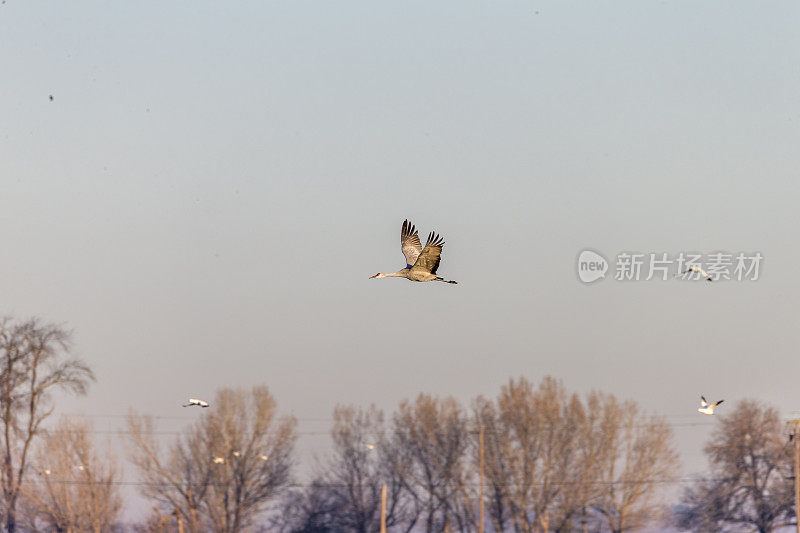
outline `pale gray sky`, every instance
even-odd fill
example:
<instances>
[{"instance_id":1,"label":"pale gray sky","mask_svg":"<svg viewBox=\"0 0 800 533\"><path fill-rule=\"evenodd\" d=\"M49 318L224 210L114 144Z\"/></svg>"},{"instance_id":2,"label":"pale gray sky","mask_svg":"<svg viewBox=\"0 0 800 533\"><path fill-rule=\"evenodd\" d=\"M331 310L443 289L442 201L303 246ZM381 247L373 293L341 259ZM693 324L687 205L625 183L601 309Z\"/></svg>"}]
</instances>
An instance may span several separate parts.
<instances>
[{"instance_id":1,"label":"pale gray sky","mask_svg":"<svg viewBox=\"0 0 800 533\"><path fill-rule=\"evenodd\" d=\"M732 401L747 395L800 410L797 298L800 252L796 245L800 128L798 2L632 1L262 2L56 2L9 0L0 7L0 213L2 314L37 315L75 328L76 351L94 367L99 380L86 398L62 401L62 411L121 416L132 406L158 416L187 416L179 405L189 395L210 399L218 386L268 384L284 409L303 419L301 431L324 430L337 401L393 409L398 401L422 391L461 398L495 394L510 377L555 375L574 391L597 388L640 401L646 409L692 423L699 393ZM585 246L604 252L759 251L765 256L760 281L748 283L604 282L585 287L576 278L574 259ZM433 228L447 239L440 272L459 286L366 278L403 267L397 236L406 216L425 234ZM677 427L688 472L704 465L697 449L709 426ZM325 453L325 438L301 436L301 449ZM183 418L163 422L179 430ZM121 419L97 420L116 428Z\"/></svg>"}]
</instances>

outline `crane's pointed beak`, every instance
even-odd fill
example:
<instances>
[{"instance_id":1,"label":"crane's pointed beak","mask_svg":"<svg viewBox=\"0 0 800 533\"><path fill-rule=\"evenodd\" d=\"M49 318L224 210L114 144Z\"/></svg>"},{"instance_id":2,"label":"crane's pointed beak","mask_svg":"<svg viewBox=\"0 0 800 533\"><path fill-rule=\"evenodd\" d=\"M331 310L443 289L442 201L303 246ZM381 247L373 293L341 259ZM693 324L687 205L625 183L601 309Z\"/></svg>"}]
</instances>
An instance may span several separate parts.
<instances>
[{"instance_id":1,"label":"crane's pointed beak","mask_svg":"<svg viewBox=\"0 0 800 533\"><path fill-rule=\"evenodd\" d=\"M372 279L377 277L380 274L376 274L376 275L371 276L367 279Z\"/></svg>"}]
</instances>

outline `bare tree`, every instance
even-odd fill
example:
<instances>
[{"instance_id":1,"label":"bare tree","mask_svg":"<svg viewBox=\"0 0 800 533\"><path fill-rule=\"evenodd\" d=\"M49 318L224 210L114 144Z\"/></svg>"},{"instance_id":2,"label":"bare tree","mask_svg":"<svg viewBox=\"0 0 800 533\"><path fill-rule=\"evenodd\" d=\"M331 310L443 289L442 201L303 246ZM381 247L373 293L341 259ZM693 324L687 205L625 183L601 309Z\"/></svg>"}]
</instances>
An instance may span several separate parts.
<instances>
[{"instance_id":1,"label":"bare tree","mask_svg":"<svg viewBox=\"0 0 800 533\"><path fill-rule=\"evenodd\" d=\"M158 507L154 507L151 511L149 515L147 515L138 523L130 525L122 531L134 533L180 533L183 529L183 517L177 509L171 513L164 515Z\"/></svg>"},{"instance_id":2,"label":"bare tree","mask_svg":"<svg viewBox=\"0 0 800 533\"><path fill-rule=\"evenodd\" d=\"M592 474L597 457L597 445L588 423L584 406L576 395L569 395L560 382L550 377L545 377L537 389L524 378L509 381L494 403L479 397L474 408L478 423L484 427L485 439L486 473L489 505L488 512L496 530L512 529L521 532L570 530L576 513L587 506L591 500Z\"/></svg>"},{"instance_id":3,"label":"bare tree","mask_svg":"<svg viewBox=\"0 0 800 533\"><path fill-rule=\"evenodd\" d=\"M610 529L615 533L636 528L658 516L653 510L658 496L659 480L669 476L674 476L679 466L677 453L674 448L672 432L661 416L644 416L636 403L629 401L621 402L610 394L592 393L588 400L590 417L600 421L601 452L598 463L600 468L599 479L600 492L594 508L604 516Z\"/></svg>"},{"instance_id":4,"label":"bare tree","mask_svg":"<svg viewBox=\"0 0 800 533\"><path fill-rule=\"evenodd\" d=\"M401 489L413 504L412 520L405 524L406 531L413 529L418 519L424 531L431 532L452 529L465 532L475 521L473 496L466 488L475 481L469 458L470 435L467 416L459 404L453 398L437 399L422 393L414 403L403 401L393 419L393 426L390 439L387 443L386 456L389 465L400 478Z\"/></svg>"},{"instance_id":5,"label":"bare tree","mask_svg":"<svg viewBox=\"0 0 800 533\"><path fill-rule=\"evenodd\" d=\"M793 456L776 409L752 400L742 400L730 414L719 416L719 423L704 450L709 462L711 475L686 491L677 513L677 525L684 529L699 531L719 531L739 529L743 526L749 526L761 533L767 533L794 523L793 494Z\"/></svg>"},{"instance_id":6,"label":"bare tree","mask_svg":"<svg viewBox=\"0 0 800 533\"><path fill-rule=\"evenodd\" d=\"M493 402L482 397L478 397L473 403L474 418L479 429L483 427L484 436L485 464L485 482L486 486L485 497L488 514L496 531L505 531L512 525L514 512L509 497L512 464L508 452L507 440L509 434L499 415ZM480 461L479 457L475 460Z\"/></svg>"},{"instance_id":7,"label":"bare tree","mask_svg":"<svg viewBox=\"0 0 800 533\"><path fill-rule=\"evenodd\" d=\"M0 319L0 422L2 426L3 465L0 469L0 480L3 492L3 507L5 526L9 533L13 533L17 526L17 506L28 464L29 456L34 439L41 432L42 423L53 413L52 391L61 390L84 395L89 383L95 378L88 366L79 360L68 358L71 345L71 333L53 324L44 324L36 318L21 322L8 318Z\"/></svg>"},{"instance_id":8,"label":"bare tree","mask_svg":"<svg viewBox=\"0 0 800 533\"><path fill-rule=\"evenodd\" d=\"M370 533L376 530L380 517L381 489L383 484L387 484L387 528L409 522L408 499L401 490L401 477L389 467L389 449L385 430L383 413L374 406L367 409L361 409L351 406L336 406L333 415L334 423L331 432L334 453L319 469L309 487L291 495L278 522L279 529L286 531L343 531L359 533Z\"/></svg>"},{"instance_id":9,"label":"bare tree","mask_svg":"<svg viewBox=\"0 0 800 533\"><path fill-rule=\"evenodd\" d=\"M580 476L581 470L578 463L581 457L578 452L583 443L579 439L581 429L585 421L585 415L582 403L576 395L569 395L560 381L550 377L544 377L533 399L533 406L539 439L539 455L534 476L536 483L533 487L533 510L541 531L549 531L551 524L561 525L568 522L575 509L566 504L571 502L565 495L580 495L573 484L577 484L585 479Z\"/></svg>"},{"instance_id":10,"label":"bare tree","mask_svg":"<svg viewBox=\"0 0 800 533\"><path fill-rule=\"evenodd\" d=\"M130 460L137 467L141 479L144 483L142 493L157 502L160 507L160 514L167 513L172 509L178 509L187 526L189 532L198 533L202 526L200 514L201 503L210 482L211 466L205 463L212 460L205 451L199 448L199 440L195 430L179 439L167 452L163 452L155 438L156 432L152 418L131 413L128 417L128 423L130 435Z\"/></svg>"},{"instance_id":11,"label":"bare tree","mask_svg":"<svg viewBox=\"0 0 800 533\"><path fill-rule=\"evenodd\" d=\"M271 523L272 531L278 531L282 533L333 533L337 531L336 527L339 505L339 494L326 483L319 479L315 479L303 490L294 490L288 493L284 499L282 512L273 518Z\"/></svg>"},{"instance_id":12,"label":"bare tree","mask_svg":"<svg viewBox=\"0 0 800 533\"><path fill-rule=\"evenodd\" d=\"M345 530L363 533L375 531L380 518L381 487L385 477L381 467L380 457L385 439L383 423L383 414L373 406L364 412L353 407L338 406L333 413L334 424L331 432L335 456L328 469L321 477L325 480L337 496L337 504L336 520L339 527ZM393 525L395 518L392 512L397 501L397 487L389 492L391 499L389 525Z\"/></svg>"},{"instance_id":13,"label":"bare tree","mask_svg":"<svg viewBox=\"0 0 800 533\"><path fill-rule=\"evenodd\" d=\"M232 533L244 530L265 509L265 505L288 487L291 464L291 455L296 438L295 430L296 420L292 417L278 418L276 402L265 386L258 386L249 393L242 389L223 389L218 392L212 406L195 425L173 444L168 453L163 453L155 441L152 420L147 417L130 414L128 420L131 436L131 460L137 468L144 483L143 493L157 502L166 514L178 510L189 532L212 531L220 533Z\"/></svg>"},{"instance_id":14,"label":"bare tree","mask_svg":"<svg viewBox=\"0 0 800 533\"><path fill-rule=\"evenodd\" d=\"M115 459L106 454L100 454L95 448L92 441L92 426L88 422L62 418L57 427L45 435L35 454L36 466L33 470L37 478L35 482L27 485L23 493L28 525L32 530L66 532L91 531L95 533L108 532L115 524L121 512L122 504L117 485L119 471Z\"/></svg>"},{"instance_id":15,"label":"bare tree","mask_svg":"<svg viewBox=\"0 0 800 533\"><path fill-rule=\"evenodd\" d=\"M586 514L597 494L597 482L599 475L598 461L602 452L601 446L602 441L598 436L597 424L585 405L576 394L571 394L561 413L562 432L559 438L563 447L557 456L559 463L556 469L558 476L555 481L559 486L554 498L552 517L548 522L555 532L567 532L576 530L578 521L586 521Z\"/></svg>"},{"instance_id":16,"label":"bare tree","mask_svg":"<svg viewBox=\"0 0 800 533\"><path fill-rule=\"evenodd\" d=\"M640 525L650 514L648 506L652 503L656 490L656 478L671 471L677 465L677 456L672 447L670 429L659 427L660 419L654 418L640 420L638 408L630 402L621 403L610 395L591 393L584 403L576 394L569 394L558 380L546 376L537 388L524 378L509 381L494 402L479 397L474 404L476 422L484 428L486 465L487 509L495 530L527 533L576 530L581 522L597 523L600 513L613 531L619 531Z\"/></svg>"}]
</instances>

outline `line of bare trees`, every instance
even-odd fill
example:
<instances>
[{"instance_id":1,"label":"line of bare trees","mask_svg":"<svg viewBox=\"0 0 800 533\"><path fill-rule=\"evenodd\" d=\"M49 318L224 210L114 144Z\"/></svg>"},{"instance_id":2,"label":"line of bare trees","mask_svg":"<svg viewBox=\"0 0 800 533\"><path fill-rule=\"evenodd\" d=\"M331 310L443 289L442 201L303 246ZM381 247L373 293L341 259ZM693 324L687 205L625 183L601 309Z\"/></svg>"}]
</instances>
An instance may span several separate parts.
<instances>
[{"instance_id":1,"label":"line of bare trees","mask_svg":"<svg viewBox=\"0 0 800 533\"><path fill-rule=\"evenodd\" d=\"M746 399L721 417L705 449L711 473L690 486L671 513L661 504L662 489L677 477L678 463L671 430L662 417L645 414L636 404L596 390L584 396L568 392L558 380L546 376L538 385L521 378L509 381L494 398L477 397L466 406L453 399L425 395L403 401L388 415L375 407L338 406L333 411L332 452L317 464L309 483L298 484L294 474L295 418L279 414L277 403L265 386L244 389L220 388L209 410L176 438L160 435L152 417L132 412L127 416L127 455L137 480L123 481L119 459L95 444L92 424L79 418L52 419L55 392L84 394L94 377L87 365L71 356L71 334L56 324L0 319L0 453L1 517L4 531L103 532L120 531L236 533L246 531L275 531L285 533L376 532L381 510L381 487L387 486L386 523L390 532L474 532L479 530L480 466L483 454L485 532L632 531L667 516L679 530L772 532L795 522L792 500L792 456L786 429L774 408ZM123 526L121 484L135 483L154 508L135 526Z\"/></svg>"},{"instance_id":2,"label":"line of bare trees","mask_svg":"<svg viewBox=\"0 0 800 533\"><path fill-rule=\"evenodd\" d=\"M275 526L285 532L373 531L379 518L380 486L388 485L387 524L391 531L474 531L478 530L479 467L479 432L485 433L486 514L492 530L522 532L573 531L592 525L594 530L627 531L639 527L658 514L659 479L675 474L678 462L670 430L659 417L643 415L634 403L621 401L604 393L592 393L585 399L569 393L554 378L545 378L538 387L522 378L505 385L496 399L477 398L467 410L452 398L439 399L422 394L413 402L403 401L388 423L377 408L337 407L332 431L335 453L321 466L309 487L293 492Z\"/></svg>"},{"instance_id":3,"label":"line of bare trees","mask_svg":"<svg viewBox=\"0 0 800 533\"><path fill-rule=\"evenodd\" d=\"M3 531L106 532L123 530L119 522L122 508L120 467L116 457L95 447L93 425L83 420L64 417L51 428L47 423L54 411L54 392L85 394L94 376L87 364L71 356L71 333L60 326L35 319L23 321L0 318L0 419L2 464L0 468L0 517ZM143 494L155 503L153 514L137 530L235 533L251 529L262 516L268 502L277 500L290 482L296 421L291 417L279 417L275 400L264 386L247 391L240 389L219 389L212 409L173 443L163 448L156 439L152 418L131 412L128 417L129 458L138 473Z\"/></svg>"}]
</instances>

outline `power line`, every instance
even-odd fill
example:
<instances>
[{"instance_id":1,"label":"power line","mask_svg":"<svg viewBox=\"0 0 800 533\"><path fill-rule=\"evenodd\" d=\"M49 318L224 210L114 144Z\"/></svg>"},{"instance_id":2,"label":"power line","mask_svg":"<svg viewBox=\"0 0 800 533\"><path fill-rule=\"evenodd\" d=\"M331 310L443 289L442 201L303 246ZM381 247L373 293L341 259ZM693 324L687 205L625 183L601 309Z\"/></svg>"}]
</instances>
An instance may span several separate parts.
<instances>
[{"instance_id":1,"label":"power line","mask_svg":"<svg viewBox=\"0 0 800 533\"><path fill-rule=\"evenodd\" d=\"M133 432L129 430L92 430L90 433L102 435L130 435L134 434L149 435L171 435L180 436L188 434L186 430L178 430L162 431L158 430L148 431ZM329 431L321 431L297 431L293 433L296 435L330 435ZM229 436L249 435L249 433L245 431L232 432L228 430L225 434ZM53 431L52 434L57 434L57 431Z\"/></svg>"},{"instance_id":2,"label":"power line","mask_svg":"<svg viewBox=\"0 0 800 533\"><path fill-rule=\"evenodd\" d=\"M713 427L715 423L711 421L703 422L678 422L658 424L659 427L667 426L672 428L691 427ZM145 435L184 435L191 430L187 428L180 430L153 430L139 431L138 433ZM97 429L92 429L90 432L94 434L109 435L124 435L133 434L132 431L125 429L111 429L107 430ZM295 431L295 435L331 435L332 430L317 430L315 431ZM558 429L573 429L573 426L563 425L564 426L542 425L538 425L533 428L537 430ZM487 428L483 431L487 434L501 435L514 434L514 430L494 430ZM650 423L633 424L634 428L646 428L654 426ZM237 435L246 434L246 431L236 432L228 432L229 435ZM479 430L467 429L467 433L477 435ZM613 427L623 427L625 424L614 424ZM391 429L390 425L383 429Z\"/></svg>"},{"instance_id":3,"label":"power line","mask_svg":"<svg viewBox=\"0 0 800 533\"><path fill-rule=\"evenodd\" d=\"M131 435L137 433L143 435L168 435L179 436L187 434L187 430L158 430L135 432L129 430L120 429L116 430L92 430L91 433L99 435ZM331 431L327 430L321 430L317 431L298 431L294 432L295 435L306 436L331 436ZM227 431L226 435L244 435L248 434L246 431L236 432ZM486 434L500 434L499 432L486 430ZM477 432L472 431L468 431L469 434L477 434ZM698 425L708 425L706 424L695 424Z\"/></svg>"},{"instance_id":4,"label":"power line","mask_svg":"<svg viewBox=\"0 0 800 533\"><path fill-rule=\"evenodd\" d=\"M113 430L100 430L94 429L89 432L95 435L127 436L137 434L152 436L182 436L188 434L188 430L158 430L134 432L130 430L121 429ZM318 431L295 431L293 435L302 436L331 436L331 431L327 430L320 430ZM229 431L225 434L232 436L249 435L247 431L233 432ZM486 430L486 434L499 433ZM469 431L468 434L477 434L477 432ZM57 430L49 433L52 434L58 434ZM700 426L705 424L696 424Z\"/></svg>"},{"instance_id":5,"label":"power line","mask_svg":"<svg viewBox=\"0 0 800 533\"><path fill-rule=\"evenodd\" d=\"M82 418L117 418L126 419L131 415L125 414L98 414L70 413L62 413L63 416ZM201 415L152 415L144 414L144 416L154 419L197 421ZM336 421L333 417L292 417L293 419L299 422L327 422L332 423ZM698 419L698 414L662 415L663 419ZM692 421L684 422L668 422L668 425L713 425L713 421L704 422L696 422ZM651 423L641 423L636 426L647 426ZM142 413L137 413L136 416L142 415ZM663 425L660 421L658 425Z\"/></svg>"},{"instance_id":6,"label":"power line","mask_svg":"<svg viewBox=\"0 0 800 533\"><path fill-rule=\"evenodd\" d=\"M569 481L525 484L525 487L560 486L591 485L596 486L616 486L650 484L678 484L714 481L713 478L684 477L669 478L646 478L635 480L589 481ZM131 481L118 480L108 481L64 480L40 480L25 478L23 484L40 485L54 484L67 485L102 485L125 486L174 487L175 483L165 482ZM323 482L296 483L286 485L290 488L306 488L314 486L319 486L332 488L339 487L345 488L349 486L345 483ZM228 483L216 482L188 482L179 484L180 487L189 487L228 486ZM491 488L517 488L517 485L490 483L486 485ZM478 488L478 483L471 482L459 485L463 487Z\"/></svg>"}]
</instances>

